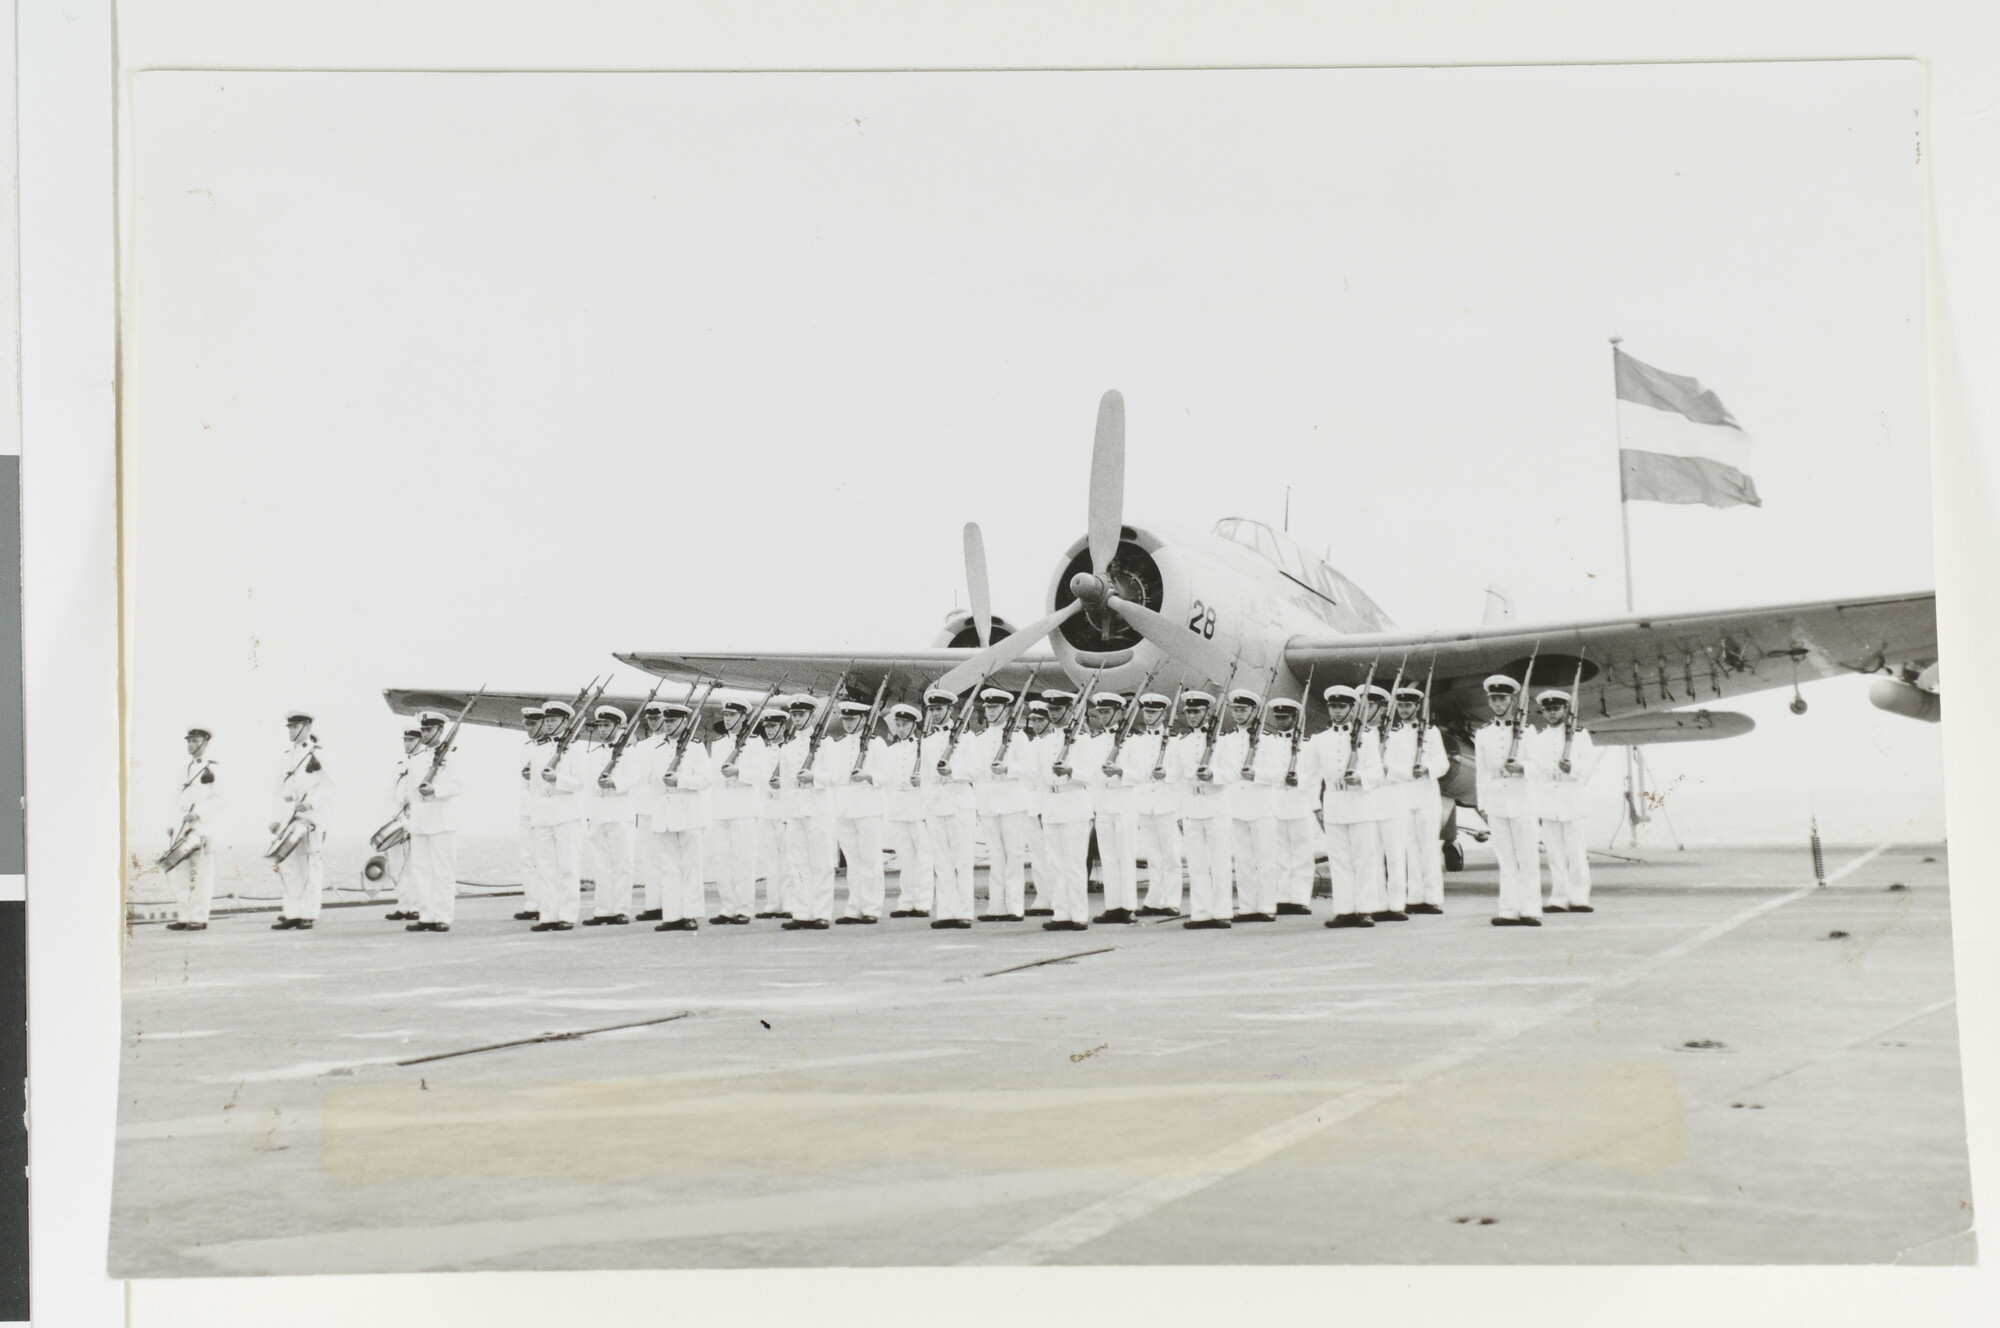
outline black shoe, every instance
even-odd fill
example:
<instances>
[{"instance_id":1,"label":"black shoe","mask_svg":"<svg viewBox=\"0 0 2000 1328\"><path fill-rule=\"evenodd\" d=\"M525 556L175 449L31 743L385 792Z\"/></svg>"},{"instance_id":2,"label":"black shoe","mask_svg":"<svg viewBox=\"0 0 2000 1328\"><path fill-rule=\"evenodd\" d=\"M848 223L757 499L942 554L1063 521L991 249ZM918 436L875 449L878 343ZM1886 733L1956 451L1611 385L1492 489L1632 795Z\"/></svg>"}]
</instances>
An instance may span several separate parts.
<instances>
[{"instance_id":1,"label":"black shoe","mask_svg":"<svg viewBox=\"0 0 2000 1328\"><path fill-rule=\"evenodd\" d=\"M554 922L538 922L529 929L534 932L545 932L555 929L557 924Z\"/></svg>"},{"instance_id":2,"label":"black shoe","mask_svg":"<svg viewBox=\"0 0 2000 1328\"><path fill-rule=\"evenodd\" d=\"M165 930L186 930L188 924L178 921L166 924Z\"/></svg>"},{"instance_id":3,"label":"black shoe","mask_svg":"<svg viewBox=\"0 0 2000 1328\"><path fill-rule=\"evenodd\" d=\"M1184 929L1230 929L1233 923L1225 919L1201 919L1184 921L1183 925Z\"/></svg>"},{"instance_id":4,"label":"black shoe","mask_svg":"<svg viewBox=\"0 0 2000 1328\"><path fill-rule=\"evenodd\" d=\"M308 930L313 929L315 924L314 920L308 919L295 919L293 922L294 929L299 929Z\"/></svg>"},{"instance_id":5,"label":"black shoe","mask_svg":"<svg viewBox=\"0 0 2000 1328\"><path fill-rule=\"evenodd\" d=\"M1568 908L1568 912L1577 913L1590 913L1594 912L1594 907L1587 905L1573 905Z\"/></svg>"},{"instance_id":6,"label":"black shoe","mask_svg":"<svg viewBox=\"0 0 2000 1328\"><path fill-rule=\"evenodd\" d=\"M1116 908L1107 910L1093 919L1094 922L1104 924L1123 924L1133 922L1135 916L1132 910L1123 908Z\"/></svg>"},{"instance_id":7,"label":"black shoe","mask_svg":"<svg viewBox=\"0 0 2000 1328\"><path fill-rule=\"evenodd\" d=\"M794 914L788 911L779 911L770 915L775 918L789 920L794 918Z\"/></svg>"},{"instance_id":8,"label":"black shoe","mask_svg":"<svg viewBox=\"0 0 2000 1328\"><path fill-rule=\"evenodd\" d=\"M820 930L824 930L828 929L830 925L827 919L813 919L806 920L801 924L807 929Z\"/></svg>"},{"instance_id":9,"label":"black shoe","mask_svg":"<svg viewBox=\"0 0 2000 1328\"><path fill-rule=\"evenodd\" d=\"M659 922L662 918L664 912L660 909L650 909L642 911L635 915L635 920L641 922Z\"/></svg>"},{"instance_id":10,"label":"black shoe","mask_svg":"<svg viewBox=\"0 0 2000 1328\"><path fill-rule=\"evenodd\" d=\"M682 918L661 923L655 927L655 931L664 932L683 931L687 932L698 931L699 923L693 919Z\"/></svg>"},{"instance_id":11,"label":"black shoe","mask_svg":"<svg viewBox=\"0 0 2000 1328\"><path fill-rule=\"evenodd\" d=\"M919 918L928 919L931 915L929 910L916 909L918 910L908 910L907 916L914 918Z\"/></svg>"},{"instance_id":12,"label":"black shoe","mask_svg":"<svg viewBox=\"0 0 2000 1328\"><path fill-rule=\"evenodd\" d=\"M550 929L556 931L565 931L574 929L574 924L563 921L557 921L549 924Z\"/></svg>"},{"instance_id":13,"label":"black shoe","mask_svg":"<svg viewBox=\"0 0 2000 1328\"><path fill-rule=\"evenodd\" d=\"M1543 925L1542 920L1538 917L1523 916L1518 920L1518 925L1534 927L1539 927Z\"/></svg>"},{"instance_id":14,"label":"black shoe","mask_svg":"<svg viewBox=\"0 0 2000 1328\"><path fill-rule=\"evenodd\" d=\"M588 927L592 927L604 925L608 921L607 917L593 915L593 916L583 919L582 925Z\"/></svg>"},{"instance_id":15,"label":"black shoe","mask_svg":"<svg viewBox=\"0 0 2000 1328\"><path fill-rule=\"evenodd\" d=\"M1077 931L1078 932L1088 930L1088 924L1077 921L1069 921L1067 922L1051 922L1042 924L1045 930Z\"/></svg>"},{"instance_id":16,"label":"black shoe","mask_svg":"<svg viewBox=\"0 0 2000 1328\"><path fill-rule=\"evenodd\" d=\"M428 930L439 933L449 932L451 928L449 924L438 922L428 924Z\"/></svg>"},{"instance_id":17,"label":"black shoe","mask_svg":"<svg viewBox=\"0 0 2000 1328\"><path fill-rule=\"evenodd\" d=\"M1044 916L1053 917L1054 910L1050 908L1045 908L1037 907L1026 910L1025 916L1031 917L1036 916Z\"/></svg>"},{"instance_id":18,"label":"black shoe","mask_svg":"<svg viewBox=\"0 0 2000 1328\"><path fill-rule=\"evenodd\" d=\"M1518 926L1527 925L1526 920L1518 917L1495 917L1491 919L1491 926Z\"/></svg>"},{"instance_id":19,"label":"black shoe","mask_svg":"<svg viewBox=\"0 0 2000 1328\"><path fill-rule=\"evenodd\" d=\"M1370 916L1375 922L1398 922L1408 920L1408 914L1403 911L1391 909L1373 912Z\"/></svg>"},{"instance_id":20,"label":"black shoe","mask_svg":"<svg viewBox=\"0 0 2000 1328\"><path fill-rule=\"evenodd\" d=\"M404 929L408 932L422 932L430 930L429 925L420 921L406 925Z\"/></svg>"},{"instance_id":21,"label":"black shoe","mask_svg":"<svg viewBox=\"0 0 2000 1328\"><path fill-rule=\"evenodd\" d=\"M205 922L191 922L184 924L184 930L191 931L199 931L208 929L208 924Z\"/></svg>"},{"instance_id":22,"label":"black shoe","mask_svg":"<svg viewBox=\"0 0 2000 1328\"><path fill-rule=\"evenodd\" d=\"M889 916L893 919L898 919L916 916L915 910L898 909L890 911Z\"/></svg>"},{"instance_id":23,"label":"black shoe","mask_svg":"<svg viewBox=\"0 0 2000 1328\"><path fill-rule=\"evenodd\" d=\"M1570 911L1568 907L1560 905L1551 904L1544 906L1543 913L1565 913Z\"/></svg>"},{"instance_id":24,"label":"black shoe","mask_svg":"<svg viewBox=\"0 0 2000 1328\"><path fill-rule=\"evenodd\" d=\"M1001 920L1001 915L989 913L976 915L979 922L993 922Z\"/></svg>"},{"instance_id":25,"label":"black shoe","mask_svg":"<svg viewBox=\"0 0 2000 1328\"><path fill-rule=\"evenodd\" d=\"M1310 916L1313 912L1308 906L1294 903L1279 903L1275 912L1281 916Z\"/></svg>"},{"instance_id":26,"label":"black shoe","mask_svg":"<svg viewBox=\"0 0 2000 1328\"><path fill-rule=\"evenodd\" d=\"M710 925L729 925L733 922L733 918L728 915L719 914L709 919Z\"/></svg>"},{"instance_id":27,"label":"black shoe","mask_svg":"<svg viewBox=\"0 0 2000 1328\"><path fill-rule=\"evenodd\" d=\"M1234 915L1234 921L1238 923L1252 923L1271 922L1275 921L1275 915L1262 913L1246 913Z\"/></svg>"},{"instance_id":28,"label":"black shoe","mask_svg":"<svg viewBox=\"0 0 2000 1328\"><path fill-rule=\"evenodd\" d=\"M782 915L773 911L761 911L755 914L756 918L761 920L778 918Z\"/></svg>"},{"instance_id":29,"label":"black shoe","mask_svg":"<svg viewBox=\"0 0 2000 1328\"><path fill-rule=\"evenodd\" d=\"M967 919L940 919L930 922L931 929L969 929L973 924Z\"/></svg>"},{"instance_id":30,"label":"black shoe","mask_svg":"<svg viewBox=\"0 0 2000 1328\"><path fill-rule=\"evenodd\" d=\"M781 930L799 930L806 929L809 925L807 922L794 919L785 921L781 925Z\"/></svg>"},{"instance_id":31,"label":"black shoe","mask_svg":"<svg viewBox=\"0 0 2000 1328\"><path fill-rule=\"evenodd\" d=\"M1425 903L1420 903L1407 906L1406 912L1412 915L1442 915L1443 909L1436 905Z\"/></svg>"},{"instance_id":32,"label":"black shoe","mask_svg":"<svg viewBox=\"0 0 2000 1328\"><path fill-rule=\"evenodd\" d=\"M1336 929L1361 928L1371 928L1374 924L1371 918L1364 914L1355 913L1335 916L1324 924L1327 928Z\"/></svg>"},{"instance_id":33,"label":"black shoe","mask_svg":"<svg viewBox=\"0 0 2000 1328\"><path fill-rule=\"evenodd\" d=\"M525 910L514 914L512 919L520 921L540 921L540 915L539 910ZM409 913L403 916L414 916Z\"/></svg>"},{"instance_id":34,"label":"black shoe","mask_svg":"<svg viewBox=\"0 0 2000 1328\"><path fill-rule=\"evenodd\" d=\"M861 916L855 915L843 915L834 920L836 925L860 925L864 920Z\"/></svg>"},{"instance_id":35,"label":"black shoe","mask_svg":"<svg viewBox=\"0 0 2000 1328\"><path fill-rule=\"evenodd\" d=\"M1171 916L1172 910L1157 906L1142 906L1137 911L1137 916Z\"/></svg>"}]
</instances>

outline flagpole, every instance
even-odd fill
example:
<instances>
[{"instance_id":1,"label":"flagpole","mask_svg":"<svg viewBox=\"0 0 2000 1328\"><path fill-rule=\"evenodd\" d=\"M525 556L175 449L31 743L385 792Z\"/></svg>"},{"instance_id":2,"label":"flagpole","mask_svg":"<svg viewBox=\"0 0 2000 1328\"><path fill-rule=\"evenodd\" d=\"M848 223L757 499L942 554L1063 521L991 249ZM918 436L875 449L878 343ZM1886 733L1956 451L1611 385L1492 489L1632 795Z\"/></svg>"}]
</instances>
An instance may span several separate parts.
<instances>
[{"instance_id":1,"label":"flagpole","mask_svg":"<svg viewBox=\"0 0 2000 1328\"><path fill-rule=\"evenodd\" d=\"M1614 382L1614 438L1619 443L1620 461L1620 506L1625 599L1628 614L1635 612L1629 519L1629 502L1625 495L1623 482L1622 433L1617 412L1617 395L1616 384L1618 347L1623 339L1615 335L1609 338L1613 354Z\"/></svg>"}]
</instances>

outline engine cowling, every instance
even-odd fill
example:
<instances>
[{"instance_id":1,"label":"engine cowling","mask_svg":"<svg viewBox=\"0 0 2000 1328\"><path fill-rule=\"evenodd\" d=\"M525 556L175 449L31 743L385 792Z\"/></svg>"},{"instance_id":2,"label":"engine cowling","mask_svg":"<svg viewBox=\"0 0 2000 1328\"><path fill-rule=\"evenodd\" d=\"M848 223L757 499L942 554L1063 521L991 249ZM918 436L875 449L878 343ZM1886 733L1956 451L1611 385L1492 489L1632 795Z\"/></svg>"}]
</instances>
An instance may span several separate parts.
<instances>
[{"instance_id":1,"label":"engine cowling","mask_svg":"<svg viewBox=\"0 0 2000 1328\"><path fill-rule=\"evenodd\" d=\"M1938 723L1941 719L1941 696L1936 692L1893 678L1879 678L1870 686L1869 699L1877 708L1894 714L1929 723Z\"/></svg>"},{"instance_id":2,"label":"engine cowling","mask_svg":"<svg viewBox=\"0 0 2000 1328\"><path fill-rule=\"evenodd\" d=\"M953 609L946 615L940 630L931 643L933 648L977 648L980 644L972 613L967 609ZM1014 626L996 614L991 621L990 640L997 641L1013 634Z\"/></svg>"}]
</instances>

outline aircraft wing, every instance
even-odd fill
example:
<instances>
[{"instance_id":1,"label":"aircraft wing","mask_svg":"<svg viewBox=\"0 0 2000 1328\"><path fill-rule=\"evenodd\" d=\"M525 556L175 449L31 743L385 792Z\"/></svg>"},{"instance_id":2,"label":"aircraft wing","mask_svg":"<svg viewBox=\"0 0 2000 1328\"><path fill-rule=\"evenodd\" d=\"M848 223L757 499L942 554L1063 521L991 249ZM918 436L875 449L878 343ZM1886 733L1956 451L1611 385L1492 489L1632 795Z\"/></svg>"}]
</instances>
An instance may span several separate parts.
<instances>
[{"instance_id":1,"label":"aircraft wing","mask_svg":"<svg viewBox=\"0 0 2000 1328\"><path fill-rule=\"evenodd\" d=\"M697 678L720 679L724 688L761 691L776 683L782 692L826 692L848 673L847 693L870 700L886 675L889 680L889 699L916 701L930 684L976 652L967 648L865 653L775 653L759 652L719 653L637 652L617 654L616 659L637 669L690 686ZM1037 687L1058 685L1064 675L1052 654L1039 650L1000 668L993 677L993 684L1014 691L1027 684L1031 674L1038 674Z\"/></svg>"},{"instance_id":2,"label":"aircraft wing","mask_svg":"<svg viewBox=\"0 0 2000 1328\"><path fill-rule=\"evenodd\" d=\"M516 729L525 729L520 712L523 707L542 704L553 698L573 703L578 697L574 688L559 691L507 692L486 691L466 715L465 724ZM385 689L384 698L394 713L413 715L424 710L434 710L454 718L474 694L471 689ZM630 717L644 703L645 694L637 693L628 695L607 694L597 703L617 705ZM671 686L662 690L661 696L681 700L686 689Z\"/></svg>"},{"instance_id":3,"label":"aircraft wing","mask_svg":"<svg viewBox=\"0 0 2000 1328\"><path fill-rule=\"evenodd\" d=\"M1445 714L1484 714L1482 679L1497 672L1521 678L1531 655L1539 649L1532 687L1569 689L1583 663L1578 713L1585 725L1676 709L1846 673L1923 670L1937 662L1935 595L1925 593L1694 613L1642 615L1538 624L1502 623L1454 631L1293 638L1286 646L1286 664L1300 678L1311 668L1317 681L1359 684L1373 662L1382 685L1402 666L1419 686L1434 661L1433 708ZM1716 724L1678 729L1678 741L1727 736L1744 730L1718 715ZM1625 741L1674 740L1635 733ZM1607 737L1620 726L1605 722Z\"/></svg>"}]
</instances>

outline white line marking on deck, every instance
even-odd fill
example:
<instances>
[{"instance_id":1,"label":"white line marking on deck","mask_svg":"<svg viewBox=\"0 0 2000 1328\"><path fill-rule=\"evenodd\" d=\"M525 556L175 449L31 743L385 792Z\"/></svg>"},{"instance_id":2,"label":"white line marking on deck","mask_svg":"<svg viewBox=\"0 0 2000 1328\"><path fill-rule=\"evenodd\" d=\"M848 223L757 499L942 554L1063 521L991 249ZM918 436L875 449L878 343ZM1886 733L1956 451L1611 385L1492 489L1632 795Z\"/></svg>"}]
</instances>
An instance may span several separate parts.
<instances>
[{"instance_id":1,"label":"white line marking on deck","mask_svg":"<svg viewBox=\"0 0 2000 1328\"><path fill-rule=\"evenodd\" d=\"M1107 1198L964 1261L966 1265L1023 1265L1043 1263L1218 1183L1373 1106L1389 1101L1538 1027L1565 1017L1612 991L1630 986L1700 947L1820 889L1811 882L1745 910L1583 990L1494 1029L1457 1050L1416 1062L1401 1078L1366 1085L1236 1141L1206 1156L1191 1159L1157 1178ZM1886 842L1852 860L1828 877L1829 884L1848 876L1893 846Z\"/></svg>"}]
</instances>

